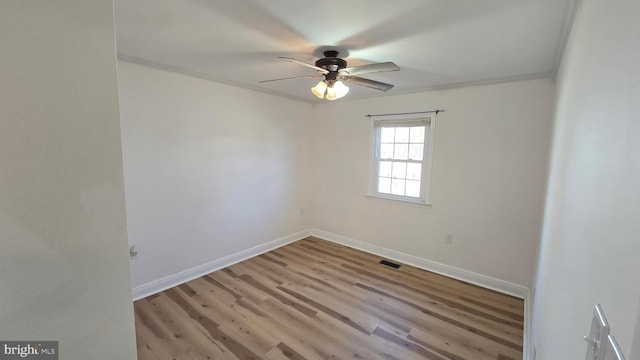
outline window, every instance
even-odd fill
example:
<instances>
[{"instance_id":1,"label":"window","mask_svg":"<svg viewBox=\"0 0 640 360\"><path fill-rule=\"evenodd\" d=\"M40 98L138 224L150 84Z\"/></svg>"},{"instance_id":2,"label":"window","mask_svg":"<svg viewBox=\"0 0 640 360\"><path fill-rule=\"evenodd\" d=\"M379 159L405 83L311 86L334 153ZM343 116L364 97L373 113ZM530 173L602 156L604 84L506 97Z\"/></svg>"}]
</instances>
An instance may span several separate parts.
<instances>
[{"instance_id":1,"label":"window","mask_svg":"<svg viewBox=\"0 0 640 360\"><path fill-rule=\"evenodd\" d=\"M373 131L373 157L369 192L370 196L421 204L430 205L429 191L431 166L433 149L433 130L434 116L404 119L392 118L374 119L372 123Z\"/></svg>"}]
</instances>

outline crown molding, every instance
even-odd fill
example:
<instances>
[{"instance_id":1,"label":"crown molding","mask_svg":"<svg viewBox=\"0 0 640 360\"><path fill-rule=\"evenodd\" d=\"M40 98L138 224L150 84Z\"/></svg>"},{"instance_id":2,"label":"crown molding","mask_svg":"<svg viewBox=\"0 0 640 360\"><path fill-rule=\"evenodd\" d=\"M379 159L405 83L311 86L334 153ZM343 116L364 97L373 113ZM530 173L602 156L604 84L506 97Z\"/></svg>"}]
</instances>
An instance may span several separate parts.
<instances>
[{"instance_id":1,"label":"crown molding","mask_svg":"<svg viewBox=\"0 0 640 360\"><path fill-rule=\"evenodd\" d=\"M164 71L176 73L200 79L230 86L237 87L270 95L310 104L312 105L318 103L312 100L301 97L293 96L280 92L267 90L256 86L251 86L243 83L226 80L200 72L193 71L180 67L143 59L118 52L117 57L118 60L148 67Z\"/></svg>"},{"instance_id":2,"label":"crown molding","mask_svg":"<svg viewBox=\"0 0 640 360\"><path fill-rule=\"evenodd\" d=\"M380 97L414 94L433 91L439 91L460 88L464 88L497 84L540 79L552 79L553 72L548 71L544 72L497 78L493 78L454 83L438 85L427 87L397 91L390 93L384 93L384 92L366 95L358 95L341 99L342 101L361 100Z\"/></svg>"},{"instance_id":3,"label":"crown molding","mask_svg":"<svg viewBox=\"0 0 640 360\"><path fill-rule=\"evenodd\" d=\"M558 43L554 60L552 67L551 74L551 79L555 81L562 62L567 45L573 28L577 14L582 4L582 0L573 0L572 4L570 5L570 9L567 13L566 19L565 19L561 37Z\"/></svg>"}]
</instances>

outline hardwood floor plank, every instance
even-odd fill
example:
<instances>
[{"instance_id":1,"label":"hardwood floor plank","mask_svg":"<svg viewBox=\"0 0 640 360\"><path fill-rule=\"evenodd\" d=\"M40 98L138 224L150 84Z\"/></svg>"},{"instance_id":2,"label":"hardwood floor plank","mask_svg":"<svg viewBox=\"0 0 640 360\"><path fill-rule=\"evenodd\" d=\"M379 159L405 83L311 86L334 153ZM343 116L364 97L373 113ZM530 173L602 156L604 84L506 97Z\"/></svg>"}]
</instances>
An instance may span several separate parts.
<instances>
[{"instance_id":1,"label":"hardwood floor plank","mask_svg":"<svg viewBox=\"0 0 640 360\"><path fill-rule=\"evenodd\" d=\"M376 273L380 274L380 278L384 279L388 282L398 286L400 286L436 299L441 302L455 303L459 307L464 307L466 311L477 313L483 312L488 316L499 318L511 323L521 326L524 319L520 312L520 315L511 313L507 310L462 296L460 290L452 290L441 285L437 286L429 282L407 273L408 272L400 272L381 266L370 266L365 269L358 269L364 273ZM345 268L349 265L343 265Z\"/></svg>"},{"instance_id":2,"label":"hardwood floor plank","mask_svg":"<svg viewBox=\"0 0 640 360\"><path fill-rule=\"evenodd\" d=\"M183 309L189 317L205 328L208 333L213 340L222 347L222 346L239 358L248 360L261 359L261 357L253 352L237 339L233 338L221 331L220 326L211 318L205 316L197 309L186 301L176 289L170 289L165 291L166 295L174 302Z\"/></svg>"},{"instance_id":3,"label":"hardwood floor plank","mask_svg":"<svg viewBox=\"0 0 640 360\"><path fill-rule=\"evenodd\" d=\"M347 316L320 303L314 300L292 290L284 287L277 287L281 290L305 303L314 308L338 320L367 335L371 335L371 332L357 323L352 320Z\"/></svg>"},{"instance_id":4,"label":"hardwood floor plank","mask_svg":"<svg viewBox=\"0 0 640 360\"><path fill-rule=\"evenodd\" d=\"M378 326L379 320L376 316L372 316L371 309L364 303L365 295L354 292L352 288L335 289L318 289L308 286L299 286L289 285L288 288L322 305L317 308L338 319L345 317L360 327L364 329L364 333L369 334Z\"/></svg>"},{"instance_id":5,"label":"hardwood floor plank","mask_svg":"<svg viewBox=\"0 0 640 360\"><path fill-rule=\"evenodd\" d=\"M234 308L240 315L249 319L255 324L270 332L273 337L278 339L286 344L307 359L324 359L320 352L315 350L307 339L298 337L299 331L296 331L294 325L303 328L303 322L298 322L294 319L306 317L293 309L287 309L276 301L271 299L257 305L251 304L251 306L236 306ZM275 348L266 353L273 357L280 358L279 350L274 350ZM280 309L276 311L271 306L279 307ZM239 300L236 304L240 305L243 300ZM287 315L278 314L279 311ZM251 307L255 307L255 309L248 309Z\"/></svg>"},{"instance_id":6,"label":"hardwood floor plank","mask_svg":"<svg viewBox=\"0 0 640 360\"><path fill-rule=\"evenodd\" d=\"M484 337L490 340L521 351L523 346L512 341L512 339L507 339L494 334L492 330L487 328L482 329L476 326L450 317L424 307L393 295L362 284L358 284L359 287L372 292L404 303L419 310L423 313L432 317L439 319L466 330Z\"/></svg>"},{"instance_id":7,"label":"hardwood floor plank","mask_svg":"<svg viewBox=\"0 0 640 360\"><path fill-rule=\"evenodd\" d=\"M284 343L279 343L277 347L287 359L296 360L304 360L305 358L294 350Z\"/></svg>"},{"instance_id":8,"label":"hardwood floor plank","mask_svg":"<svg viewBox=\"0 0 640 360\"><path fill-rule=\"evenodd\" d=\"M255 322L237 315L233 322L229 322L219 327L222 332L235 339L256 354L264 354L268 352L279 344L280 340L272 335L268 330L260 326Z\"/></svg>"},{"instance_id":9,"label":"hardwood floor plank","mask_svg":"<svg viewBox=\"0 0 640 360\"><path fill-rule=\"evenodd\" d=\"M296 301L292 300L281 292L272 289L257 281L251 276L245 274L240 276L241 279L246 282L250 285L262 291L281 302L283 304L289 306L310 317L312 317L318 312Z\"/></svg>"},{"instance_id":10,"label":"hardwood floor plank","mask_svg":"<svg viewBox=\"0 0 640 360\"><path fill-rule=\"evenodd\" d=\"M463 343L455 342L449 339L445 340L431 333L417 329L412 329L410 333L407 335L407 339L423 346L426 348L434 350L442 354L448 355L448 357L456 360L463 359L486 360L495 360L497 355L484 352L481 348L476 348Z\"/></svg>"},{"instance_id":11,"label":"hardwood floor plank","mask_svg":"<svg viewBox=\"0 0 640 360\"><path fill-rule=\"evenodd\" d=\"M383 339L389 342L403 347L414 353L420 355L424 358L428 359L441 360L447 360L447 359L436 353L428 350L421 346L408 340L402 338L379 327L374 330L373 334L378 336ZM456 358L451 360L457 360Z\"/></svg>"},{"instance_id":12,"label":"hardwood floor plank","mask_svg":"<svg viewBox=\"0 0 640 360\"><path fill-rule=\"evenodd\" d=\"M258 303L267 299L270 296L243 281L234 273L229 268L225 268L220 271L206 275L217 281L229 290L252 303Z\"/></svg>"},{"instance_id":13,"label":"hardwood floor plank","mask_svg":"<svg viewBox=\"0 0 640 360\"><path fill-rule=\"evenodd\" d=\"M169 335L163 339L147 337L145 339L144 345L140 343L140 336L138 339L139 347L142 345L149 350L149 359L176 358L196 358L205 359L208 357L219 359L238 359L234 356L228 356L222 348L207 334L205 329L198 323L186 317L176 317L175 314L182 313L181 308L174 303L164 294L161 296L145 304L150 315L162 323ZM136 331L141 330L137 326Z\"/></svg>"},{"instance_id":14,"label":"hardwood floor plank","mask_svg":"<svg viewBox=\"0 0 640 360\"><path fill-rule=\"evenodd\" d=\"M450 322L463 323L474 329L482 328L489 334L509 340L515 343L522 341L522 330L483 318L479 317L472 313L461 311L455 307L447 306L432 299L428 298L423 298L417 293L408 292L404 289L391 286L387 284L374 281L370 281L367 286L361 283L356 284L358 287L387 296L392 296L397 299L400 299L407 304L425 313L442 319L447 318Z\"/></svg>"},{"instance_id":15,"label":"hardwood floor plank","mask_svg":"<svg viewBox=\"0 0 640 360\"><path fill-rule=\"evenodd\" d=\"M263 306L269 306L268 312L281 323L286 325L296 336L299 340L299 342L304 341L323 359L332 359L336 358L345 359L359 358L364 359L378 359L380 358L371 353L367 347L359 346L353 346L354 342L358 342L358 338L361 332L344 331L351 328L350 327L332 317L327 316L322 313L318 313L314 318L307 317L289 307L285 306L275 300L270 299L261 304ZM303 333L304 338L300 338Z\"/></svg>"},{"instance_id":16,"label":"hardwood floor plank","mask_svg":"<svg viewBox=\"0 0 640 360\"><path fill-rule=\"evenodd\" d=\"M473 347L484 353L490 354L490 359L495 359L499 351L507 352L511 350L503 345L489 341L484 337L452 324L434 317L426 316L417 310L397 301L373 296L366 301L378 310L377 316L386 322L388 317L401 324L406 328L409 328L412 334L417 330L426 332L458 347Z\"/></svg>"},{"instance_id":17,"label":"hardwood floor plank","mask_svg":"<svg viewBox=\"0 0 640 360\"><path fill-rule=\"evenodd\" d=\"M516 329L522 328L522 324L518 322L505 319L499 316L496 316L468 305L461 301L450 299L445 296L439 295L432 291L423 290L411 285L384 277L370 271L359 269L350 265L344 264L342 266L350 270L366 276L367 277L382 281L388 284L389 286L402 288L402 290L406 290L406 293L412 293L415 295L421 295L451 309L459 310L465 313L471 314L485 319L512 327Z\"/></svg>"},{"instance_id":18,"label":"hardwood floor plank","mask_svg":"<svg viewBox=\"0 0 640 360\"><path fill-rule=\"evenodd\" d=\"M304 360L342 359L393 360L430 359L439 360L472 360L521 359L524 318L524 305L522 300L403 264L398 270L379 264L380 257L313 237L309 237L135 302L135 313L138 356L140 360L189 359L249 360L254 359L281 360L285 359Z\"/></svg>"}]
</instances>

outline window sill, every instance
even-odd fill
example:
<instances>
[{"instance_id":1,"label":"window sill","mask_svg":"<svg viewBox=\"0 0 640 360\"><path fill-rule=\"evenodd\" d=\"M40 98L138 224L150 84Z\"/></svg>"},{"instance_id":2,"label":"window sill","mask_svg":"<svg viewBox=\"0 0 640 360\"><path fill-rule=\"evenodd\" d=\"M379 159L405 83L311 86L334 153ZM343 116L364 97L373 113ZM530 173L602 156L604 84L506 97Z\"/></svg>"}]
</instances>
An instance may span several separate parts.
<instances>
[{"instance_id":1,"label":"window sill","mask_svg":"<svg viewBox=\"0 0 640 360\"><path fill-rule=\"evenodd\" d=\"M373 193L367 193L366 197L374 200L378 200L385 201L402 204L413 206L422 207L430 207L433 205L430 203L423 202L419 200L414 200L416 201L411 200L393 197L389 196L389 197Z\"/></svg>"}]
</instances>

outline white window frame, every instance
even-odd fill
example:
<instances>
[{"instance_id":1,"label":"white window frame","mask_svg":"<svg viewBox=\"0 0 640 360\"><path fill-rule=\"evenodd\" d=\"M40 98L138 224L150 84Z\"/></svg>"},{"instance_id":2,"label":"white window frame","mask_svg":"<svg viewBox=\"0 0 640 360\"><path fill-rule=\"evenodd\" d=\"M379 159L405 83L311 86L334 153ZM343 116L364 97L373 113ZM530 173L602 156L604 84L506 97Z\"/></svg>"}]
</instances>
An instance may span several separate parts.
<instances>
[{"instance_id":1,"label":"white window frame","mask_svg":"<svg viewBox=\"0 0 640 360\"><path fill-rule=\"evenodd\" d=\"M431 178L434 148L434 141L436 118L436 114L420 115L412 115L371 117L370 125L371 129L370 164L368 193L368 197L390 200L419 205L431 206ZM383 193L378 192L378 172L380 157L379 151L380 147L380 133L379 128L386 126L425 126L425 134L423 151L422 170L420 188L420 198Z\"/></svg>"}]
</instances>

